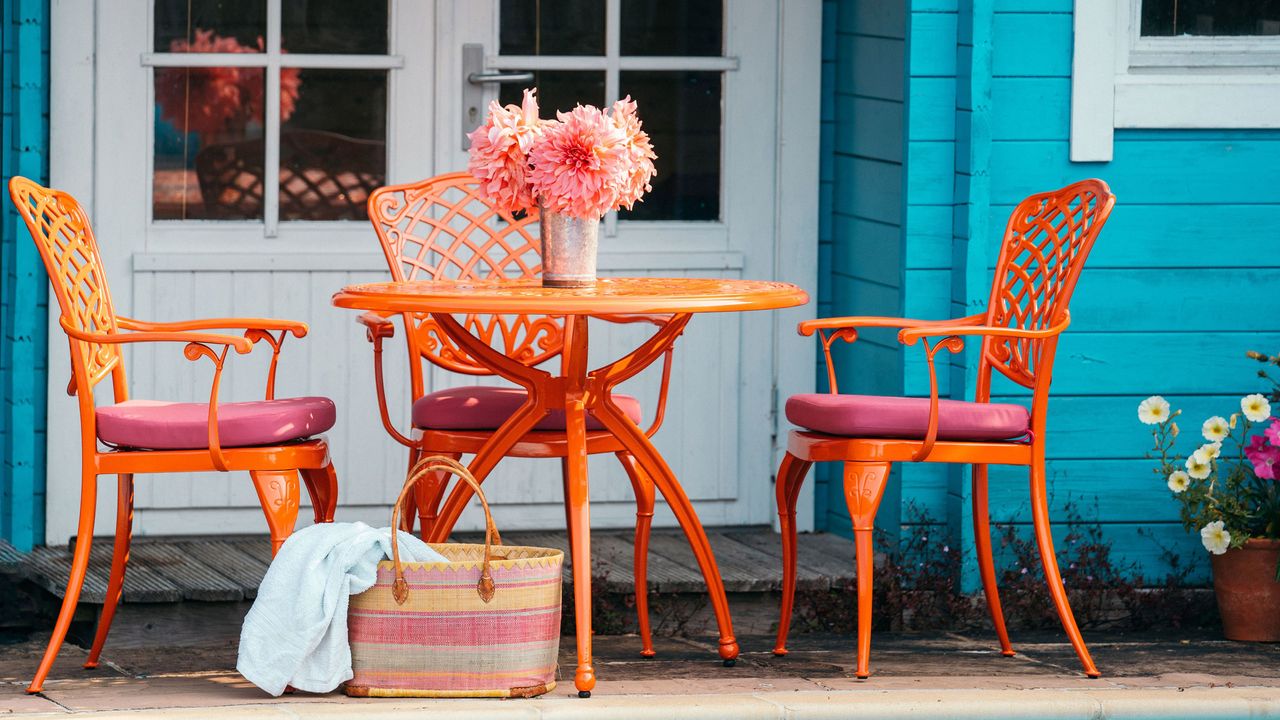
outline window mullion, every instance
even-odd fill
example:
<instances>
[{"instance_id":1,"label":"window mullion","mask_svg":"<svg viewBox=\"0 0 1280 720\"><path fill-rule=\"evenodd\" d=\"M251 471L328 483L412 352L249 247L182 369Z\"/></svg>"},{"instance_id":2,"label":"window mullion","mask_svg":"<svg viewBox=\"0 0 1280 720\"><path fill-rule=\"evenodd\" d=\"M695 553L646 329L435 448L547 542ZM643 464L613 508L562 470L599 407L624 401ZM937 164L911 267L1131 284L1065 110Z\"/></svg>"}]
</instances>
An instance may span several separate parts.
<instances>
[{"instance_id":1,"label":"window mullion","mask_svg":"<svg viewBox=\"0 0 1280 720\"><path fill-rule=\"evenodd\" d=\"M278 237L279 228L279 177L280 155L280 74L282 6L281 0L267 0L267 32L266 45L267 57L264 120L264 152L263 195L264 233L267 238Z\"/></svg>"},{"instance_id":2,"label":"window mullion","mask_svg":"<svg viewBox=\"0 0 1280 720\"><path fill-rule=\"evenodd\" d=\"M605 40L606 68L605 99L606 107L611 105L620 98L620 32L621 0L606 0ZM606 213L604 226L606 237L617 236L617 211Z\"/></svg>"}]
</instances>

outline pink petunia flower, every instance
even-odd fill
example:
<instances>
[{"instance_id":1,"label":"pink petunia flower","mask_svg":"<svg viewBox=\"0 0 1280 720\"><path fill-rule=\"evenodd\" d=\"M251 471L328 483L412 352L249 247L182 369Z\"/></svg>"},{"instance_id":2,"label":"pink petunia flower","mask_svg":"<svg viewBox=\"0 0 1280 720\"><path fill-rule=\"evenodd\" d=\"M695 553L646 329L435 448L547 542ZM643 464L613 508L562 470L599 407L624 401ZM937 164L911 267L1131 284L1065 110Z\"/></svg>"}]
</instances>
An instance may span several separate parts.
<instances>
[{"instance_id":1,"label":"pink petunia flower","mask_svg":"<svg viewBox=\"0 0 1280 720\"><path fill-rule=\"evenodd\" d=\"M621 181L619 189L618 206L624 206L630 211L635 202L640 200L645 193L652 190L650 181L657 174L653 161L656 157L648 135L642 129L642 124L636 113L637 104L629 96L614 103L611 114L611 120L626 135L626 145L630 160L630 168Z\"/></svg>"},{"instance_id":2,"label":"pink petunia flower","mask_svg":"<svg viewBox=\"0 0 1280 720\"><path fill-rule=\"evenodd\" d=\"M1245 448L1245 454L1253 466L1254 473L1258 478L1275 480L1277 471L1280 471L1280 448L1267 442L1263 437L1254 435L1251 439L1250 445Z\"/></svg>"},{"instance_id":3,"label":"pink petunia flower","mask_svg":"<svg viewBox=\"0 0 1280 720\"><path fill-rule=\"evenodd\" d=\"M542 133L549 123L538 118L539 110L534 89L525 89L521 106L509 105L501 107L496 100L490 104L488 118L468 136L471 140L469 172L480 181L481 194L500 209L512 213L533 207L536 202L529 183L529 153L535 141Z\"/></svg>"},{"instance_id":4,"label":"pink petunia flower","mask_svg":"<svg viewBox=\"0 0 1280 720\"><path fill-rule=\"evenodd\" d=\"M1280 447L1280 417L1274 418L1269 426L1264 432L1265 436L1273 446Z\"/></svg>"},{"instance_id":5,"label":"pink petunia flower","mask_svg":"<svg viewBox=\"0 0 1280 720\"><path fill-rule=\"evenodd\" d=\"M627 133L596 107L578 105L571 113L557 113L558 122L550 125L536 138L529 155L530 166L529 181L534 195L540 199L545 209L579 218L598 218L618 206L620 188L628 172L631 158Z\"/></svg>"}]
</instances>

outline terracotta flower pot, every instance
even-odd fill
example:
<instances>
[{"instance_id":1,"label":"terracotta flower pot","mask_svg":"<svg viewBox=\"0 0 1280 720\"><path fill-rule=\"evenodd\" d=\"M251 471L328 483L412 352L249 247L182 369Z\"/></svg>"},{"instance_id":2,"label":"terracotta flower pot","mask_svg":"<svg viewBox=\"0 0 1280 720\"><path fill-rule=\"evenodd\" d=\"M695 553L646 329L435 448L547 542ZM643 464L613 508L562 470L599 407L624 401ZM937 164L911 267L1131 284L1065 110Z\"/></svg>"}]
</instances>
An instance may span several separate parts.
<instances>
[{"instance_id":1,"label":"terracotta flower pot","mask_svg":"<svg viewBox=\"0 0 1280 720\"><path fill-rule=\"evenodd\" d=\"M1224 554L1211 556L1215 593L1223 625L1223 633L1227 639L1242 641L1280 642L1280 583L1275 580L1277 562L1280 558L1280 540L1249 539L1243 547L1229 550Z\"/></svg>"}]
</instances>

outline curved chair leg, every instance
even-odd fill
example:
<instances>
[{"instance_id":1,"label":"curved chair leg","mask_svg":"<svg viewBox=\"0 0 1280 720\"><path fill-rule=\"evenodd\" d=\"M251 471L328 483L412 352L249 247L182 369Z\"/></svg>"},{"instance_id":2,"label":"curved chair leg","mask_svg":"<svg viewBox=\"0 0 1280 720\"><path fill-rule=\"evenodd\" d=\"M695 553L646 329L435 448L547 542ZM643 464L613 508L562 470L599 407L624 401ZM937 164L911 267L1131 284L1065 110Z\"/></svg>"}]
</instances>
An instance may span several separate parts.
<instances>
[{"instance_id":1,"label":"curved chair leg","mask_svg":"<svg viewBox=\"0 0 1280 720\"><path fill-rule=\"evenodd\" d=\"M114 617L115 612L122 595L123 585L130 550L133 509L133 474L119 474L118 479L118 497L116 526L113 544L113 552L111 572L103 608L101 612L91 650L83 667L87 669L96 668Z\"/></svg>"},{"instance_id":2,"label":"curved chair leg","mask_svg":"<svg viewBox=\"0 0 1280 720\"><path fill-rule=\"evenodd\" d=\"M813 462L801 460L788 452L782 461L775 480L782 550L783 575L781 594L781 605L774 654L780 656L787 655L786 642L793 611L797 571L797 556L796 505L800 489Z\"/></svg>"},{"instance_id":3,"label":"curved chair leg","mask_svg":"<svg viewBox=\"0 0 1280 720\"><path fill-rule=\"evenodd\" d=\"M273 557L294 529L299 508L299 474L297 470L257 470L250 473L265 514L271 538Z\"/></svg>"},{"instance_id":4,"label":"curved chair leg","mask_svg":"<svg viewBox=\"0 0 1280 720\"><path fill-rule=\"evenodd\" d=\"M305 469L299 470L312 503L315 523L333 522L336 509L338 490L336 472L331 463L321 468Z\"/></svg>"},{"instance_id":5,"label":"curved chair leg","mask_svg":"<svg viewBox=\"0 0 1280 720\"><path fill-rule=\"evenodd\" d=\"M1001 604L995 570L990 532L990 523L988 507L988 466L984 464L974 464L973 469L972 487L974 532L977 560L985 596L996 634L1000 643L1002 655L1012 657L1015 653L1010 643Z\"/></svg>"},{"instance_id":6,"label":"curved chair leg","mask_svg":"<svg viewBox=\"0 0 1280 720\"><path fill-rule=\"evenodd\" d=\"M891 467L891 463L871 463L845 462L843 474L845 497L853 523L856 554L856 579L858 599L856 676L861 679L869 678L869 662L874 562L873 535L875 517Z\"/></svg>"},{"instance_id":7,"label":"curved chair leg","mask_svg":"<svg viewBox=\"0 0 1280 720\"><path fill-rule=\"evenodd\" d=\"M413 494L419 519L420 535L424 540L428 537L437 520L441 501L450 475L443 472L432 472L429 477L416 485ZM461 459L461 453L439 453L455 460ZM415 453L414 462L423 457L425 453Z\"/></svg>"},{"instance_id":8,"label":"curved chair leg","mask_svg":"<svg viewBox=\"0 0 1280 720\"><path fill-rule=\"evenodd\" d=\"M643 471L633 456L626 452L618 452L616 455L631 481L636 498L636 520L634 550L634 586L638 627L642 642L641 656L648 657L655 657L652 639L648 604L647 561L651 526L656 499L656 489L654 483Z\"/></svg>"},{"instance_id":9,"label":"curved chair leg","mask_svg":"<svg viewBox=\"0 0 1280 720\"><path fill-rule=\"evenodd\" d=\"M1035 460L1031 466L1030 492L1036 538L1047 584L1064 629L1083 666L1084 672L1088 677L1095 678L1101 676L1092 660L1073 615L1061 576L1051 535L1043 456Z\"/></svg>"},{"instance_id":10,"label":"curved chair leg","mask_svg":"<svg viewBox=\"0 0 1280 720\"><path fill-rule=\"evenodd\" d=\"M49 643L27 692L33 694L41 691L68 631L77 605L88 567L95 519L97 484L97 477L85 469L82 476L80 512L76 543L69 577L62 605Z\"/></svg>"}]
</instances>

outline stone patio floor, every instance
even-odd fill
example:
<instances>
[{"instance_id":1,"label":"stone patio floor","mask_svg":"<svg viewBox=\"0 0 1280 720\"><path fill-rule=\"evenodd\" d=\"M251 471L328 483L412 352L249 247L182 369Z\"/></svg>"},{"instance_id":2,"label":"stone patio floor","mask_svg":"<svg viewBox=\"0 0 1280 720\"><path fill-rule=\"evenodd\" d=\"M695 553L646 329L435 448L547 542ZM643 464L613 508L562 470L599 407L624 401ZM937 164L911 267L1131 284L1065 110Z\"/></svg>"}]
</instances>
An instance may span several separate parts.
<instances>
[{"instance_id":1,"label":"stone patio floor","mask_svg":"<svg viewBox=\"0 0 1280 720\"><path fill-rule=\"evenodd\" d=\"M562 639L562 682L552 693L534 700L383 700L297 693L274 699L260 692L234 672L236 639L225 636L177 646L109 647L98 670L82 670L85 649L67 644L43 694L31 697L22 692L43 647L42 633L0 645L0 715L21 716L91 714L107 717L399 717L540 718L1075 717L1280 717L1280 645L1229 643L1208 632L1112 634L1095 632L1087 634L1103 679L1083 679L1070 646L1054 633L1016 634L1017 657L1007 659L994 652L991 638L947 633L928 635L880 633L873 638L872 678L863 682L852 678L853 637L822 634L795 635L787 658L773 658L771 637L740 637L743 655L736 667L724 668L715 658L715 638L657 638L658 659L638 658L638 639L631 636L599 636L594 640L599 683L591 699L578 699L572 691L573 641Z\"/></svg>"}]
</instances>

